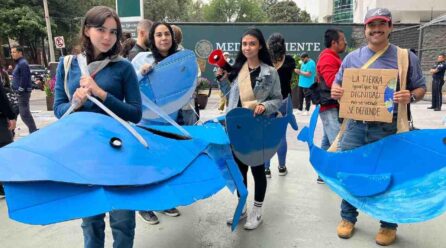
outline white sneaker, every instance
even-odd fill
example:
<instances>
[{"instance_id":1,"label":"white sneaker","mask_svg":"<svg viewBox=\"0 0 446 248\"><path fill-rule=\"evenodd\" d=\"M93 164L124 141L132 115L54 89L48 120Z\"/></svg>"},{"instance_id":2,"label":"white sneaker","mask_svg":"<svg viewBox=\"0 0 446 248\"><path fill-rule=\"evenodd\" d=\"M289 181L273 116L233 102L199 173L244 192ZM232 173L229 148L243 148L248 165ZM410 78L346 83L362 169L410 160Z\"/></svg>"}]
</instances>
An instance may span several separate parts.
<instances>
[{"instance_id":1,"label":"white sneaker","mask_svg":"<svg viewBox=\"0 0 446 248\"><path fill-rule=\"evenodd\" d=\"M253 208L249 215L248 216L247 222L245 223L244 228L248 230L253 230L257 228L263 221L262 214L262 208L260 207L253 206Z\"/></svg>"},{"instance_id":2,"label":"white sneaker","mask_svg":"<svg viewBox=\"0 0 446 248\"><path fill-rule=\"evenodd\" d=\"M239 219L239 222L244 219L247 218L247 213L246 206L245 206ZM228 224L226 225L232 225L233 223L233 217L229 218L228 218L226 223Z\"/></svg>"},{"instance_id":3,"label":"white sneaker","mask_svg":"<svg viewBox=\"0 0 446 248\"><path fill-rule=\"evenodd\" d=\"M304 111L302 115L304 116L308 116L309 114L309 112L308 111Z\"/></svg>"}]
</instances>

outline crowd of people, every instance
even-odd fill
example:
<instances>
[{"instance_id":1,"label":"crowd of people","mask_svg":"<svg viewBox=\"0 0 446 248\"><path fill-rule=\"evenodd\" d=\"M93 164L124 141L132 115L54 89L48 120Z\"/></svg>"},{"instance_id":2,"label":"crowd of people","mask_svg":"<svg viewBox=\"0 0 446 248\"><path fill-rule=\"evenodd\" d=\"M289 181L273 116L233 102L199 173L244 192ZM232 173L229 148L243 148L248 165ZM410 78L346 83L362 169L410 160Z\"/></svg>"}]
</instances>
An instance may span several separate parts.
<instances>
[{"instance_id":1,"label":"crowd of people","mask_svg":"<svg viewBox=\"0 0 446 248\"><path fill-rule=\"evenodd\" d=\"M346 51L347 43L344 31L335 28L327 29L324 35L325 48L316 60L305 53L300 55L302 65L297 70L295 60L287 54L284 35L273 32L266 41L260 29L250 28L244 32L240 40L240 48L234 59L224 52L225 59L232 67L231 72L216 67L215 74L221 93L221 101L218 109L227 111L239 107L251 109L255 115L276 116L277 112L286 115L286 104L291 95L291 79L294 73L298 75L298 111L308 116L312 103L319 104L323 130L321 149L344 151L356 148L396 133L397 110L391 123L371 122L348 120L342 137L338 137L341 127L338 100L345 94L342 85L344 69L361 68L377 53L381 54L368 67L376 69L398 69L397 47L388 41L393 27L391 13L386 9L368 10L364 20L364 33L368 44L351 52L343 60L340 55ZM87 11L81 29L80 53L85 54L88 64L96 64L98 69L92 76L82 75L76 56L66 68L62 57L57 69L54 110L56 117L60 118L70 107L73 101L77 102L76 111L104 112L86 98L91 95L99 99L118 116L127 121L140 123L142 115L142 104L139 90L138 79L152 72L156 64L183 49L181 44L183 35L179 27L164 22L140 21L136 29L137 37L136 41L130 37L123 38L122 27L116 12L108 7L98 6ZM17 115L21 116L31 133L37 130L29 109L31 90L28 64L23 55L23 47L12 47L12 57L17 63L12 72L12 90L18 95L18 112L13 107L8 96L9 80L1 74L4 87L0 87L0 147L12 142ZM254 179L254 201L250 209L245 206L240 219L247 219L243 227L248 230L256 229L264 220L262 215L268 180L272 175L269 160L263 164L249 165L245 164L233 155L246 185L249 167ZM426 85L417 56L409 51L410 64L407 87L396 91L393 97L394 104L410 104L422 99L426 90ZM132 247L135 233L135 211L120 210L109 213L115 247ZM104 247L105 214L83 218L82 225L85 247ZM337 228L337 236L346 239L353 237L358 210L343 199L340 208L341 220ZM430 109L441 110L442 96L441 92L446 68L446 56L441 54L431 72L433 77L432 102ZM392 244L396 238L397 223L382 222L376 237L376 243L384 246ZM182 125L195 125L199 118L194 99L181 109L176 121ZM278 175L285 176L288 172L286 160L287 144L286 134L280 141L278 152ZM149 224L158 224L159 220L154 211L139 211L140 217ZM161 212L171 216L179 216L180 212L175 207ZM144 65L137 65L131 62L138 57L144 57ZM323 179L319 177L316 182L324 183ZM233 219L229 218L227 224L232 224ZM0 195L4 191L0 185Z\"/></svg>"}]
</instances>

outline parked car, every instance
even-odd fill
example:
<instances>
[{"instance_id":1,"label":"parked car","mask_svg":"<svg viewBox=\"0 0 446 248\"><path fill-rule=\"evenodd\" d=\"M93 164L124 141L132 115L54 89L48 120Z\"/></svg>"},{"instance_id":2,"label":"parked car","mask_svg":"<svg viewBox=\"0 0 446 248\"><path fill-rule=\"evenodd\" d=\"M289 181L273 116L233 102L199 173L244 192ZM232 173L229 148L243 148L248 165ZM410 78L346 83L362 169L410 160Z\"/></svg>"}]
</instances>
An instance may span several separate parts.
<instances>
[{"instance_id":1,"label":"parked car","mask_svg":"<svg viewBox=\"0 0 446 248\"><path fill-rule=\"evenodd\" d=\"M49 74L47 69L42 65L38 64L30 64L29 66L30 68L32 85L33 89L38 89L43 90L44 82L46 78L47 78Z\"/></svg>"}]
</instances>

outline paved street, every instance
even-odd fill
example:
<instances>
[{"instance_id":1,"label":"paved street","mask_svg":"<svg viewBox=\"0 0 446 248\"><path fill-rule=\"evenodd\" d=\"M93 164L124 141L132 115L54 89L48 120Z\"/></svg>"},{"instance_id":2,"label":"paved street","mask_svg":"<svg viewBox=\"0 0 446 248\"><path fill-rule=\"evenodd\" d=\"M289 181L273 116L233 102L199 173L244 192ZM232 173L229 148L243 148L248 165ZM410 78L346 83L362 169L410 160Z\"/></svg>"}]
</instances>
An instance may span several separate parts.
<instances>
[{"instance_id":1,"label":"paved street","mask_svg":"<svg viewBox=\"0 0 446 248\"><path fill-rule=\"evenodd\" d=\"M277 160L274 156L272 163L272 178L268 180L268 189L264 206L264 223L255 231L246 231L241 226L233 233L226 224L226 218L232 215L237 198L226 189L222 190L212 197L198 202L190 206L180 207L181 217L169 217L159 213L160 224L152 226L145 223L138 217L135 240L135 248L154 247L160 248L175 247L238 247L242 248L275 247L341 247L345 248L370 247L378 247L373 240L379 227L379 222L364 214L360 214L355 235L349 240L339 239L336 235L336 227L340 219L339 214L340 199L327 186L316 184L316 175L308 161L307 145L296 140L297 132L288 129L288 150L287 166L290 173L284 177L279 177L277 171ZM5 248L50 247L59 248L83 247L83 240L79 220L44 226L29 226L8 219L6 201L0 199L0 247ZM399 225L397 242L391 247L418 248L432 248L445 247L446 239L443 235L446 228L446 215L424 223ZM444 128L442 120L446 115L446 111L435 112L426 109L430 104L426 100L412 106L415 125L420 128ZM56 120L51 112L46 111L44 92L32 92L31 109L40 129ZM206 120L218 115L217 106L218 94L213 94L209 101L207 109L202 112L202 118ZM26 136L28 131L19 119L18 126L18 139ZM309 116L296 115L300 128L308 124ZM112 238L108 225L106 247L111 247ZM322 132L320 125L316 134L316 143L320 143ZM252 192L252 178L250 178L248 191ZM250 208L252 203L252 194L248 200ZM40 146L46 144L35 144Z\"/></svg>"}]
</instances>

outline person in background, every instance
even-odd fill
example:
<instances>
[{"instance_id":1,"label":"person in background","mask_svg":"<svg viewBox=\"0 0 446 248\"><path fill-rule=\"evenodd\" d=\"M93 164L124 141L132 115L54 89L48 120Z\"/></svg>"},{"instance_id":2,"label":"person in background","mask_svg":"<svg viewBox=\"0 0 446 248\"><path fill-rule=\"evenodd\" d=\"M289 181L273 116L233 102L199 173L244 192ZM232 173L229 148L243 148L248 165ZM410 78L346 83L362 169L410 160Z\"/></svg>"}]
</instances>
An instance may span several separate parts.
<instances>
[{"instance_id":1,"label":"person in background","mask_svg":"<svg viewBox=\"0 0 446 248\"><path fill-rule=\"evenodd\" d=\"M31 75L29 65L23 54L24 50L22 46L13 46L11 53L12 57L16 63L16 65L13 72L12 89L17 92L18 96L19 108L20 116L22 120L28 128L30 134L38 130L30 110L30 99L32 90Z\"/></svg>"},{"instance_id":2,"label":"person in background","mask_svg":"<svg viewBox=\"0 0 446 248\"><path fill-rule=\"evenodd\" d=\"M311 93L310 88L315 82L316 70L316 66L315 61L311 59L307 53L304 53L300 56L303 63L300 69L295 69L295 71L299 76L299 104L298 109L303 112L303 103L305 99L305 106L304 110L303 115L309 115L309 112L311 104Z\"/></svg>"},{"instance_id":3,"label":"person in background","mask_svg":"<svg viewBox=\"0 0 446 248\"><path fill-rule=\"evenodd\" d=\"M228 81L226 80L222 80L222 78L220 77L216 77L216 81L217 81L220 92L219 94L220 96L220 100L218 109L222 114L224 111L226 105L227 107L228 102L227 100L230 89L230 85ZM223 55L227 63L232 66L234 63L228 52L224 52ZM223 74L223 70L224 69L215 67L215 75L221 75Z\"/></svg>"},{"instance_id":4,"label":"person in background","mask_svg":"<svg viewBox=\"0 0 446 248\"><path fill-rule=\"evenodd\" d=\"M328 150L339 132L341 124L339 118L339 105L338 101L331 98L331 89L333 82L342 62L339 54L345 52L347 45L343 31L338 29L327 29L324 36L325 49L320 53L317 65L317 80L319 85L320 105L320 110L319 115L321 119L323 127L323 136L321 144L321 149ZM317 183L322 184L324 183L323 179L318 176Z\"/></svg>"},{"instance_id":5,"label":"person in background","mask_svg":"<svg viewBox=\"0 0 446 248\"><path fill-rule=\"evenodd\" d=\"M432 105L427 109L434 109L434 111L441 111L442 103L442 88L444 84L444 78L446 67L446 56L445 54L441 54L437 56L437 61L433 67L430 71L432 75Z\"/></svg>"},{"instance_id":6,"label":"person in background","mask_svg":"<svg viewBox=\"0 0 446 248\"><path fill-rule=\"evenodd\" d=\"M126 40L122 43L122 50L120 54L123 57L129 59L129 54L131 50L135 46L136 42L134 39L131 38Z\"/></svg>"},{"instance_id":7,"label":"person in background","mask_svg":"<svg viewBox=\"0 0 446 248\"><path fill-rule=\"evenodd\" d=\"M148 35L149 37L149 32L153 24L153 22L147 19L143 19L138 23L136 33L137 31L137 38L136 43L130 51L128 57L129 61L132 61L137 54L141 52L147 52L149 49L149 40Z\"/></svg>"},{"instance_id":8,"label":"person in background","mask_svg":"<svg viewBox=\"0 0 446 248\"><path fill-rule=\"evenodd\" d=\"M9 144L13 142L13 136L14 138L13 131L16 126L16 120L17 114L13 110L7 97L5 92L4 87L3 77L0 77L0 88L0 148ZM5 193L2 184L0 182L0 199L5 197Z\"/></svg>"},{"instance_id":9,"label":"person in background","mask_svg":"<svg viewBox=\"0 0 446 248\"><path fill-rule=\"evenodd\" d=\"M284 37L279 33L273 33L269 38L267 43L269 52L270 52L273 64L279 75L280 80L281 92L283 100L281 106L279 110L283 116L286 114L287 110L288 97L291 97L291 79L295 69L296 65L295 61L292 56L286 54L286 50ZM281 140L277 152L278 159L279 163L278 170L279 176L285 176L287 173L286 161L287 149L286 132ZM265 161L265 173L267 178L271 178L270 161Z\"/></svg>"}]
</instances>

